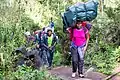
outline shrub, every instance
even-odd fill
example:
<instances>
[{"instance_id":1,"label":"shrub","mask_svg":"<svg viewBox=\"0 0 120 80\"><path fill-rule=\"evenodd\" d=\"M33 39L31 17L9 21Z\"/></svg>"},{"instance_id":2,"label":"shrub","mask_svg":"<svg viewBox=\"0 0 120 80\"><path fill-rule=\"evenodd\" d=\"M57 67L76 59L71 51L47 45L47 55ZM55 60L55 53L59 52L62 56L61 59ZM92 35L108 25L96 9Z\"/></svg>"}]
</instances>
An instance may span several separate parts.
<instances>
[{"instance_id":1,"label":"shrub","mask_svg":"<svg viewBox=\"0 0 120 80\"><path fill-rule=\"evenodd\" d=\"M10 70L8 73L5 77L4 76L5 80L60 80L54 76L50 75L43 67L43 69L41 68L40 72L39 70L35 70L30 67L27 67L23 65L24 66L19 66L17 71L11 73Z\"/></svg>"}]
</instances>

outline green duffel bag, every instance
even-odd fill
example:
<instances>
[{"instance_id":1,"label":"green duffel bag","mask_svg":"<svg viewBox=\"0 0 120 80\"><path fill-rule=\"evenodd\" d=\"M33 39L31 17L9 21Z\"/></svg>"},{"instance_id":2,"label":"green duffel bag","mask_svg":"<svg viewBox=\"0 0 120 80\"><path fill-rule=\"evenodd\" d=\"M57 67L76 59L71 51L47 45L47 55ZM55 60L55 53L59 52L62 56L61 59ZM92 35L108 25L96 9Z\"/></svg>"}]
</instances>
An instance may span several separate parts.
<instances>
[{"instance_id":1,"label":"green duffel bag","mask_svg":"<svg viewBox=\"0 0 120 80\"><path fill-rule=\"evenodd\" d=\"M76 3L76 4L69 7L67 9L63 14L62 16L63 22L63 28L65 32L66 28L74 26L76 22L76 20L85 21L90 21L94 20L97 16L97 14L98 2L91 0L89 0L89 1L85 3L81 2L82 3Z\"/></svg>"},{"instance_id":2,"label":"green duffel bag","mask_svg":"<svg viewBox=\"0 0 120 80\"><path fill-rule=\"evenodd\" d=\"M86 11L86 21L90 21L94 20L97 16L98 3L94 1L89 1L85 3Z\"/></svg>"}]
</instances>

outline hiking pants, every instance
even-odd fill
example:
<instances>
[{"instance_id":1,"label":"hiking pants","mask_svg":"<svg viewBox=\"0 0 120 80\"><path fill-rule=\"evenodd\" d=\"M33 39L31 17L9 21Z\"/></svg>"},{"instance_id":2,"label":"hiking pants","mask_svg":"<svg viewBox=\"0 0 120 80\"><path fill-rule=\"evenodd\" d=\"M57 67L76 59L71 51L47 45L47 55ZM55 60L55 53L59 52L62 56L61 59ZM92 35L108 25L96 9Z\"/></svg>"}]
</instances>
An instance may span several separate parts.
<instances>
[{"instance_id":1,"label":"hiking pants","mask_svg":"<svg viewBox=\"0 0 120 80\"><path fill-rule=\"evenodd\" d=\"M41 50L41 56L43 64L44 65L48 65L47 55L45 50Z\"/></svg>"},{"instance_id":2,"label":"hiking pants","mask_svg":"<svg viewBox=\"0 0 120 80\"><path fill-rule=\"evenodd\" d=\"M78 74L83 74L83 70L84 62L84 57L83 48L78 47L80 48L72 47L71 48L72 63L72 71L74 74L77 70L78 67Z\"/></svg>"},{"instance_id":3,"label":"hiking pants","mask_svg":"<svg viewBox=\"0 0 120 80\"><path fill-rule=\"evenodd\" d=\"M53 50L47 50L47 54L46 52L47 56L47 58L49 66L50 68L52 65L52 64L54 52Z\"/></svg>"}]
</instances>

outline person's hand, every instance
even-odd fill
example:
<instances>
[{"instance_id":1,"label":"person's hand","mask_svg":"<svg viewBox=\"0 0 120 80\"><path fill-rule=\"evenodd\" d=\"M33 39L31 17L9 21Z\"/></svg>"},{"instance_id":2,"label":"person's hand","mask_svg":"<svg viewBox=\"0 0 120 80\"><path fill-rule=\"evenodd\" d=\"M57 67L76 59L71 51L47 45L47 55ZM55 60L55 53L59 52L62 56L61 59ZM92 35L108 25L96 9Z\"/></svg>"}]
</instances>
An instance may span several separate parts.
<instances>
[{"instance_id":1,"label":"person's hand","mask_svg":"<svg viewBox=\"0 0 120 80\"><path fill-rule=\"evenodd\" d=\"M48 48L51 50L54 48L52 46Z\"/></svg>"},{"instance_id":2,"label":"person's hand","mask_svg":"<svg viewBox=\"0 0 120 80\"><path fill-rule=\"evenodd\" d=\"M85 54L87 48L86 45L83 49L83 53Z\"/></svg>"},{"instance_id":3,"label":"person's hand","mask_svg":"<svg viewBox=\"0 0 120 80\"><path fill-rule=\"evenodd\" d=\"M37 45L35 46L38 48L41 46Z\"/></svg>"},{"instance_id":4,"label":"person's hand","mask_svg":"<svg viewBox=\"0 0 120 80\"><path fill-rule=\"evenodd\" d=\"M52 50L51 46L50 48L49 46L49 50Z\"/></svg>"},{"instance_id":5,"label":"person's hand","mask_svg":"<svg viewBox=\"0 0 120 80\"><path fill-rule=\"evenodd\" d=\"M48 48L50 47L46 46L47 49L50 49Z\"/></svg>"},{"instance_id":6,"label":"person's hand","mask_svg":"<svg viewBox=\"0 0 120 80\"><path fill-rule=\"evenodd\" d=\"M48 46L44 44L44 46L47 50L48 49L50 48Z\"/></svg>"}]
</instances>

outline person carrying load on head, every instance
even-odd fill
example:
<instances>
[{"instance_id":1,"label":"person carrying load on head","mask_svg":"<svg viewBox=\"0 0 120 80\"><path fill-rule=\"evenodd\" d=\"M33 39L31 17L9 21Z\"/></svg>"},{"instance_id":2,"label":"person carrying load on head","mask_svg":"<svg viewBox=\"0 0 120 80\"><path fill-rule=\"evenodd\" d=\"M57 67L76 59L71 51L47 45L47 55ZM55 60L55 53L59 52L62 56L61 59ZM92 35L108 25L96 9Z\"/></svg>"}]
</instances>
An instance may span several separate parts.
<instances>
[{"instance_id":1,"label":"person carrying load on head","mask_svg":"<svg viewBox=\"0 0 120 80\"><path fill-rule=\"evenodd\" d=\"M88 44L88 43L90 36L89 31L91 27L91 24L88 23L92 21L97 17L98 12L97 14L98 6L98 1L96 0L90 0L86 2L81 2L68 7L65 11L61 16L63 21L63 32L66 32L68 30L70 36L71 44L70 48L71 48L72 64L72 73L73 71L72 77L75 77L76 75L77 67L78 69L78 73L80 77L84 77L83 72L84 59L84 55L86 51Z\"/></svg>"},{"instance_id":2,"label":"person carrying load on head","mask_svg":"<svg viewBox=\"0 0 120 80\"><path fill-rule=\"evenodd\" d=\"M52 28L48 27L50 28L47 28L47 33L42 36L42 41L41 39L42 46L43 46L45 51L47 55L48 65L48 69L51 69L52 65L53 55L54 55L55 47L57 43L57 37L55 33L53 33Z\"/></svg>"},{"instance_id":3,"label":"person carrying load on head","mask_svg":"<svg viewBox=\"0 0 120 80\"><path fill-rule=\"evenodd\" d=\"M68 31L70 35L71 45L71 49L72 63L72 73L73 71L72 76L73 77L77 76L76 75L76 72L78 68L78 73L81 78L85 77L84 76L83 73L84 59L84 55L87 49L89 38L90 37L88 29L84 26L87 25L83 22L78 20L77 21L75 26L68 29Z\"/></svg>"}]
</instances>

